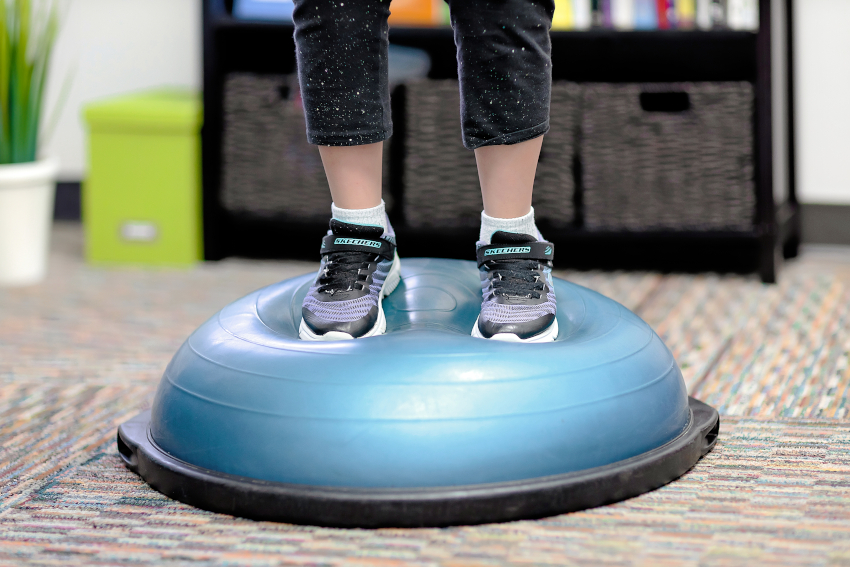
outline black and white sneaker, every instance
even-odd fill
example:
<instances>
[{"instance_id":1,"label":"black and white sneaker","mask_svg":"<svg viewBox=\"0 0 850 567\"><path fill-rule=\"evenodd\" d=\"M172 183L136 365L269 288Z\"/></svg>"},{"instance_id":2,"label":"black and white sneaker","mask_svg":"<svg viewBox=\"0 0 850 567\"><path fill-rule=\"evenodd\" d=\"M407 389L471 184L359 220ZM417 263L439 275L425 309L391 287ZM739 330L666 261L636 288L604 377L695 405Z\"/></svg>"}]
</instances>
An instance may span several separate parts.
<instances>
[{"instance_id":1,"label":"black and white sneaker","mask_svg":"<svg viewBox=\"0 0 850 567\"><path fill-rule=\"evenodd\" d=\"M316 280L307 294L302 305L302 320L299 330L300 339L318 341L348 340L383 334L387 328L381 300L396 288L400 280L400 264L396 250L395 236L391 226L385 233L382 227L368 226L346 223L331 219L329 234L323 238L321 250L322 260Z\"/></svg>"},{"instance_id":2,"label":"black and white sneaker","mask_svg":"<svg viewBox=\"0 0 850 567\"><path fill-rule=\"evenodd\" d=\"M493 234L490 244L479 243L477 253L483 295L481 312L472 331L472 336L502 341L536 343L554 341L559 333L556 315L556 301L551 273L554 254L554 245L530 235L499 231Z\"/></svg>"}]
</instances>

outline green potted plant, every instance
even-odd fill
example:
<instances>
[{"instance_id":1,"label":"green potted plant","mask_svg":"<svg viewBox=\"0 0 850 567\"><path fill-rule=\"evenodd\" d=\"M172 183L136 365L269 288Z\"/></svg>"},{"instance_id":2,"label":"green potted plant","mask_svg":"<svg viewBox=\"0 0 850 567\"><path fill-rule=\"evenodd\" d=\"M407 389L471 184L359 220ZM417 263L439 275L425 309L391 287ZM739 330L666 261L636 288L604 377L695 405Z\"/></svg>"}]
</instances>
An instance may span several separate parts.
<instances>
[{"instance_id":1,"label":"green potted plant","mask_svg":"<svg viewBox=\"0 0 850 567\"><path fill-rule=\"evenodd\" d=\"M46 273L47 258L58 162L38 155L43 102L48 68L58 28L58 16L53 2L44 2L34 7L32 0L0 0L0 285L28 285L41 281Z\"/></svg>"}]
</instances>

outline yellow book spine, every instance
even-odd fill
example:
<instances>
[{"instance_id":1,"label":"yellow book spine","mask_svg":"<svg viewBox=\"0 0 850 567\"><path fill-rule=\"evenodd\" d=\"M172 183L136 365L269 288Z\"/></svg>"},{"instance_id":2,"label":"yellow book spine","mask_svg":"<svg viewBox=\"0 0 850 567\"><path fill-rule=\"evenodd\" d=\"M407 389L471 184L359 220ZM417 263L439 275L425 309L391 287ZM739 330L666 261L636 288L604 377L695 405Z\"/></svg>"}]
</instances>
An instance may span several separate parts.
<instances>
[{"instance_id":1,"label":"yellow book spine","mask_svg":"<svg viewBox=\"0 0 850 567\"><path fill-rule=\"evenodd\" d=\"M675 4L676 16L677 21L680 27L687 28L693 27L696 19L696 0L677 0Z\"/></svg>"},{"instance_id":2,"label":"yellow book spine","mask_svg":"<svg viewBox=\"0 0 850 567\"><path fill-rule=\"evenodd\" d=\"M552 30L570 30L574 28L574 24L572 0L555 0L555 10L552 25Z\"/></svg>"}]
</instances>

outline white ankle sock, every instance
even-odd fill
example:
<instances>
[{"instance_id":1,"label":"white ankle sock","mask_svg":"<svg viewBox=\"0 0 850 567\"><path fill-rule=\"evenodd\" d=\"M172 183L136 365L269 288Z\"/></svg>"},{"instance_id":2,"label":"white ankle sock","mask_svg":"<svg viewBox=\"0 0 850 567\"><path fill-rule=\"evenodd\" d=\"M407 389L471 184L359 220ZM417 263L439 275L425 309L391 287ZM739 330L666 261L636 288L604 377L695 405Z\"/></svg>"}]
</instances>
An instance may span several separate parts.
<instances>
[{"instance_id":1,"label":"white ankle sock","mask_svg":"<svg viewBox=\"0 0 850 567\"><path fill-rule=\"evenodd\" d=\"M521 217L506 219L491 217L482 212L481 217L481 224L479 241L489 245L493 233L499 231L530 235L540 240L542 238L535 224L534 217L534 209L532 207L529 213Z\"/></svg>"},{"instance_id":2,"label":"white ankle sock","mask_svg":"<svg viewBox=\"0 0 850 567\"><path fill-rule=\"evenodd\" d=\"M377 206L365 209L346 209L340 208L332 203L332 217L337 220L347 223L376 226L381 226L386 233L388 230L388 223L385 210L385 203L381 199L381 203Z\"/></svg>"}]
</instances>

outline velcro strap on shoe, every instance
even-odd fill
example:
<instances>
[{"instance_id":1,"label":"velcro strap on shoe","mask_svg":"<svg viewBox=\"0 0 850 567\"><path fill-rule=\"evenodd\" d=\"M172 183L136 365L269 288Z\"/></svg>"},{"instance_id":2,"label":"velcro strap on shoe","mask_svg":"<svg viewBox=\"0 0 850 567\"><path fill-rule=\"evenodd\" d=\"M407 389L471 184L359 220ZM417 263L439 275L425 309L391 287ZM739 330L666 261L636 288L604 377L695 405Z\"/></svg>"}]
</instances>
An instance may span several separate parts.
<instances>
[{"instance_id":1,"label":"velcro strap on shoe","mask_svg":"<svg viewBox=\"0 0 850 567\"><path fill-rule=\"evenodd\" d=\"M510 244L493 244L481 247L477 251L477 259L479 267L486 262L510 259L523 259L547 261L552 261L554 258L554 246L551 242L537 242Z\"/></svg>"},{"instance_id":2,"label":"velcro strap on shoe","mask_svg":"<svg viewBox=\"0 0 850 567\"><path fill-rule=\"evenodd\" d=\"M369 239L345 237L334 235L328 235L323 238L320 253L324 255L336 252L349 251L362 252L370 254L376 254L389 260L394 259L395 245L383 239Z\"/></svg>"}]
</instances>

